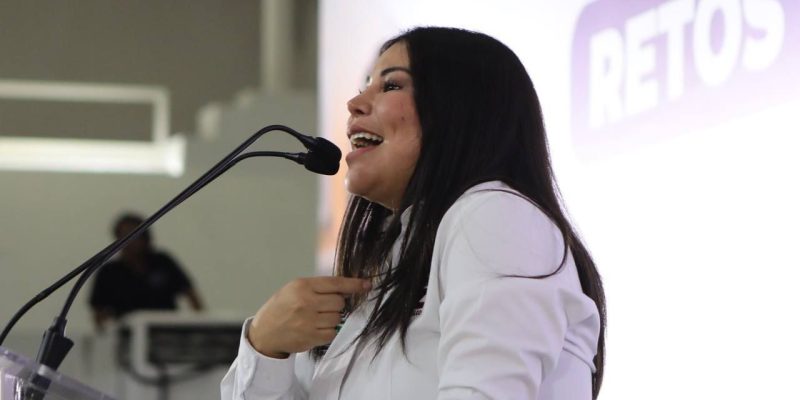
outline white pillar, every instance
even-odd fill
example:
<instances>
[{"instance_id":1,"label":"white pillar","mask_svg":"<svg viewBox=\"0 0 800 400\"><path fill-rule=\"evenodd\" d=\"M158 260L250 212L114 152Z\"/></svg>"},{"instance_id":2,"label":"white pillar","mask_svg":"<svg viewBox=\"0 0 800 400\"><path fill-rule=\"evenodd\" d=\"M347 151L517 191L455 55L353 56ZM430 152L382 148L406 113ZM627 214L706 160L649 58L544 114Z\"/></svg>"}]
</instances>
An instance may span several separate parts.
<instances>
[{"instance_id":1,"label":"white pillar","mask_svg":"<svg viewBox=\"0 0 800 400\"><path fill-rule=\"evenodd\" d=\"M295 8L293 0L262 0L261 15L261 85L263 90L269 92L281 92L291 89L293 76L292 69L295 63L295 55L293 51L293 29Z\"/></svg>"}]
</instances>

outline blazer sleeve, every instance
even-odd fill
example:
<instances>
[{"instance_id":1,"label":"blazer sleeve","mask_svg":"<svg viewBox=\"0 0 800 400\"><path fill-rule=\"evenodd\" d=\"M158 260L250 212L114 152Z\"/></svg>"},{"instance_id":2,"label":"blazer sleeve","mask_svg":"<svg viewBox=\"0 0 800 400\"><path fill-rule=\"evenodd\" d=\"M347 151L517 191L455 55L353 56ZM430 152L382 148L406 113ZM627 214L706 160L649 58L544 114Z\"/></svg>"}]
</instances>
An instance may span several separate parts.
<instances>
[{"instance_id":1,"label":"blazer sleeve","mask_svg":"<svg viewBox=\"0 0 800 400\"><path fill-rule=\"evenodd\" d=\"M554 369L565 344L568 329L571 324L597 317L595 304L582 293L571 258L558 273L548 278L538 279L532 277L550 273L558 269L564 254L564 245L560 232L544 213L528 201L509 193L476 194L442 222L437 240L442 240L442 251L433 255L439 264L439 285L442 298L439 312L441 337L437 356L440 377L438 399L538 399L543 381Z\"/></svg>"},{"instance_id":2,"label":"blazer sleeve","mask_svg":"<svg viewBox=\"0 0 800 400\"><path fill-rule=\"evenodd\" d=\"M306 400L308 396L308 389L313 368L313 364L306 353L292 354L288 359L276 359L264 356L254 349L246 338L251 319L247 319L244 324L240 341L238 355L220 384L221 400Z\"/></svg>"}]
</instances>

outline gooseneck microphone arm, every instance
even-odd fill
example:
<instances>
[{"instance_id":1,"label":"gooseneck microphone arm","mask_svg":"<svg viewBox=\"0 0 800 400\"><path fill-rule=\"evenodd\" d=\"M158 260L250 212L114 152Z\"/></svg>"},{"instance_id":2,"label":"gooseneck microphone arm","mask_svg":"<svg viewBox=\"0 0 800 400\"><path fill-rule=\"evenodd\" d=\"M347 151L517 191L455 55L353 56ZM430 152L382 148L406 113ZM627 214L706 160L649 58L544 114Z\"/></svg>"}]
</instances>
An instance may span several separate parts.
<instances>
[{"instance_id":1,"label":"gooseneck microphone arm","mask_svg":"<svg viewBox=\"0 0 800 400\"><path fill-rule=\"evenodd\" d=\"M303 135L288 127L281 125L269 125L256 132L219 162L126 236L115 241L36 296L23 306L11 319L0 336L0 345L17 321L32 307L79 274L82 274L71 290L59 315L55 317L52 325L45 333L37 357L39 362L56 370L72 346L72 341L64 336L67 314L79 291L93 273L103 266L106 261L129 242L137 237L165 214L197 192L241 160L253 157L272 156L287 158L303 165L312 172L333 175L338 169L341 153L336 146L324 139ZM292 153L261 151L241 153L265 133L275 130L284 131L299 139L308 150L308 153Z\"/></svg>"}]
</instances>

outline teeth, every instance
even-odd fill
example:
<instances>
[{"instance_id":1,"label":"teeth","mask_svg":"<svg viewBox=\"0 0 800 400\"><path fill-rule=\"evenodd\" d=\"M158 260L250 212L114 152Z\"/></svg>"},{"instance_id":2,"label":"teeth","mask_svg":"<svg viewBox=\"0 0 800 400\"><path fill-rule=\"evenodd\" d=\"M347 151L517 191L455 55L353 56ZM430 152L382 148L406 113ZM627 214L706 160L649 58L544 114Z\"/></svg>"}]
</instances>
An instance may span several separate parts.
<instances>
[{"instance_id":1,"label":"teeth","mask_svg":"<svg viewBox=\"0 0 800 400\"><path fill-rule=\"evenodd\" d=\"M352 145L358 147L363 147L368 145L371 143L365 143L365 141L370 142L375 145L379 144L383 141L383 137L369 133L363 132L359 132L350 136L350 140Z\"/></svg>"},{"instance_id":2,"label":"teeth","mask_svg":"<svg viewBox=\"0 0 800 400\"><path fill-rule=\"evenodd\" d=\"M364 139L373 141L382 142L383 138L379 136L372 134L364 132L360 132L354 134L350 137L351 141L357 139Z\"/></svg>"}]
</instances>

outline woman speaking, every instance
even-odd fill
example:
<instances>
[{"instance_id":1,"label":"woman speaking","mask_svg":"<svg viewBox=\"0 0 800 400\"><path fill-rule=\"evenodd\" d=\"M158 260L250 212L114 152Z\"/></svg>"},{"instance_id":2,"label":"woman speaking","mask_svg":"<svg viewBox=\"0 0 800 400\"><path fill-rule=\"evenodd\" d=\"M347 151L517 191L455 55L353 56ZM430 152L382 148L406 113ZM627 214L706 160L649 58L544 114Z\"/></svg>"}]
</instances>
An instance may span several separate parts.
<instances>
[{"instance_id":1,"label":"woman speaking","mask_svg":"<svg viewBox=\"0 0 800 400\"><path fill-rule=\"evenodd\" d=\"M601 281L591 257L565 216L552 172L540 104L529 75L515 54L503 44L484 34L457 29L425 27L411 30L383 44L365 87L346 104L350 114L347 133L353 148L347 157L346 189L352 194L339 237L335 276L296 279L277 291L244 326L239 354L222 383L222 399L442 399L595 399L602 381L604 360L605 302Z\"/></svg>"}]
</instances>

